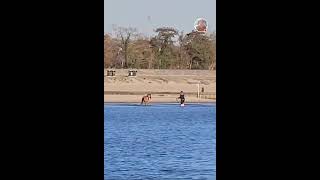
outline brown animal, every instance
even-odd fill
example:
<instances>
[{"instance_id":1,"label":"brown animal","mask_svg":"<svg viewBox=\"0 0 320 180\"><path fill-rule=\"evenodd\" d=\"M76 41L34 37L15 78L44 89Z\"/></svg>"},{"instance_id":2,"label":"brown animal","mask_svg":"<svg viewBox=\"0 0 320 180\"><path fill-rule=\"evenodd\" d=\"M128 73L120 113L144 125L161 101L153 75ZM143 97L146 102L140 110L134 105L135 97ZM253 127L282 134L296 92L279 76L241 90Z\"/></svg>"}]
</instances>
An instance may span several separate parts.
<instances>
[{"instance_id":1,"label":"brown animal","mask_svg":"<svg viewBox=\"0 0 320 180\"><path fill-rule=\"evenodd\" d=\"M147 95L142 97L141 105L144 104L145 105L149 104L149 102L151 99L151 94L147 94Z\"/></svg>"}]
</instances>

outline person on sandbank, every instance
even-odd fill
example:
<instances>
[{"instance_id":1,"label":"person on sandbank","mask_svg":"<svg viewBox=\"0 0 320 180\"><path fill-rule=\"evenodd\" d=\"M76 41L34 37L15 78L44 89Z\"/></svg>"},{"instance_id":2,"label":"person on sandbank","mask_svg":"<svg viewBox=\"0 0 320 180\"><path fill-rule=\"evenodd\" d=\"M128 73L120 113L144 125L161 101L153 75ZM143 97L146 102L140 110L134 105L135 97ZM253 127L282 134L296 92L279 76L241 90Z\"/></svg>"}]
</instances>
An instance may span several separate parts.
<instances>
[{"instance_id":1,"label":"person on sandbank","mask_svg":"<svg viewBox=\"0 0 320 180\"><path fill-rule=\"evenodd\" d=\"M181 106L184 106L185 99L183 91L182 92L181 90L180 95L177 99L180 99L180 102Z\"/></svg>"}]
</instances>

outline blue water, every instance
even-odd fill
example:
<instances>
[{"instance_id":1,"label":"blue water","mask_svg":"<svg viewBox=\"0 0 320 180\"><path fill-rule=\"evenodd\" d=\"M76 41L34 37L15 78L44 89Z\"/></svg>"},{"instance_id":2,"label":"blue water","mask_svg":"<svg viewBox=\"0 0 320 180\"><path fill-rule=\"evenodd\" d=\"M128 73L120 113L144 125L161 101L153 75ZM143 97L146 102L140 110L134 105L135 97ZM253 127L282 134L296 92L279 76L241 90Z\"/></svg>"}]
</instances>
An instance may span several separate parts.
<instances>
[{"instance_id":1,"label":"blue water","mask_svg":"<svg viewBox=\"0 0 320 180\"><path fill-rule=\"evenodd\" d=\"M105 105L104 112L104 175L104 180L178 180L182 179L207 180L216 180L216 108L214 104L201 105L199 104L192 105L188 104L183 108L178 105L166 104L153 104L149 106L114 104Z\"/></svg>"}]
</instances>

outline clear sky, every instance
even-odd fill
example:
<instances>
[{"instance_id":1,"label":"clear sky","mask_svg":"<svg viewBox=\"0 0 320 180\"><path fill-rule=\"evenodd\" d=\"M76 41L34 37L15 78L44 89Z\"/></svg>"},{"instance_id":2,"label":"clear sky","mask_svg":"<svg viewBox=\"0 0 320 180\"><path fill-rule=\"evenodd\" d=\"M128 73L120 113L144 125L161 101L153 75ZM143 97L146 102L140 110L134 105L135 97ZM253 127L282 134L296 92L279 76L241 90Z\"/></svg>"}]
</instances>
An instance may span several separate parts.
<instances>
[{"instance_id":1,"label":"clear sky","mask_svg":"<svg viewBox=\"0 0 320 180\"><path fill-rule=\"evenodd\" d=\"M150 35L153 33L153 29L157 27L168 26L174 27L181 31L183 30L185 33L193 31L193 26L196 19L202 17L208 21L209 29L207 29L211 32L216 30L216 0L104 0L104 33L112 33L112 24L125 27L133 27L138 29L138 31L146 35Z\"/></svg>"}]
</instances>

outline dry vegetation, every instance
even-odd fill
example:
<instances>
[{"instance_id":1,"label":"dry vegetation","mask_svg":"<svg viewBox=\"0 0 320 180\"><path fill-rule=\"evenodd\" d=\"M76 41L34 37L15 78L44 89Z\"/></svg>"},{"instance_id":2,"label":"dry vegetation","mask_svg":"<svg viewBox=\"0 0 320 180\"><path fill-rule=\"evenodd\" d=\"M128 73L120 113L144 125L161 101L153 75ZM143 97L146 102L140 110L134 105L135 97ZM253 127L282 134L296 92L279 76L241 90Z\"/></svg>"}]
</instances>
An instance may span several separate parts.
<instances>
[{"instance_id":1,"label":"dry vegetation","mask_svg":"<svg viewBox=\"0 0 320 180\"><path fill-rule=\"evenodd\" d=\"M216 66L216 38L215 33L206 34L206 35L195 32L185 34L173 28L159 28L154 31L158 34L152 38L147 38L137 32L137 30L133 28L116 27L114 30L116 34L115 38L105 33L104 40L104 62L105 68L126 68L149 69L193 69L214 70Z\"/></svg>"}]
</instances>

